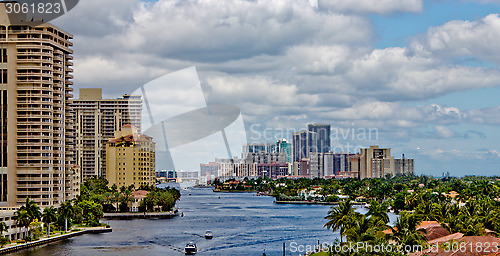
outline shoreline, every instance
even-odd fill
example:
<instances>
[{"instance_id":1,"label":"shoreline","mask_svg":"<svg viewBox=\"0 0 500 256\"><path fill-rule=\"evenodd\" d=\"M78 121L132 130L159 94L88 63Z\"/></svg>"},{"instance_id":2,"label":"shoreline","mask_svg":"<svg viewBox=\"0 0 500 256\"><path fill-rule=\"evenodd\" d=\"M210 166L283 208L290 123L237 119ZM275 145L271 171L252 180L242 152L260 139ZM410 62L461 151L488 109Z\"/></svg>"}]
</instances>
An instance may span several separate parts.
<instances>
[{"instance_id":1,"label":"shoreline","mask_svg":"<svg viewBox=\"0 0 500 256\"><path fill-rule=\"evenodd\" d=\"M338 205L338 202L318 202L300 201L274 201L274 203L279 204L296 204L313 205ZM356 202L352 202L353 205L363 205L366 203Z\"/></svg>"},{"instance_id":2,"label":"shoreline","mask_svg":"<svg viewBox=\"0 0 500 256\"><path fill-rule=\"evenodd\" d=\"M173 211L165 212L137 212L115 213L104 213L102 219L115 220L121 220L142 219L170 219L175 217L179 215L177 210Z\"/></svg>"},{"instance_id":3,"label":"shoreline","mask_svg":"<svg viewBox=\"0 0 500 256\"><path fill-rule=\"evenodd\" d=\"M213 192L218 193L256 193L259 191L253 191L247 190L249 191L239 190L218 190L214 189Z\"/></svg>"},{"instance_id":4,"label":"shoreline","mask_svg":"<svg viewBox=\"0 0 500 256\"><path fill-rule=\"evenodd\" d=\"M100 227L96 227L94 228L85 228L85 230L70 232L65 234L52 237L48 238L42 238L39 240L5 247L0 249L0 254L11 253L17 251L45 245L57 242L68 239L73 237L82 235L87 234L92 234L107 233L112 232L112 228Z\"/></svg>"}]
</instances>

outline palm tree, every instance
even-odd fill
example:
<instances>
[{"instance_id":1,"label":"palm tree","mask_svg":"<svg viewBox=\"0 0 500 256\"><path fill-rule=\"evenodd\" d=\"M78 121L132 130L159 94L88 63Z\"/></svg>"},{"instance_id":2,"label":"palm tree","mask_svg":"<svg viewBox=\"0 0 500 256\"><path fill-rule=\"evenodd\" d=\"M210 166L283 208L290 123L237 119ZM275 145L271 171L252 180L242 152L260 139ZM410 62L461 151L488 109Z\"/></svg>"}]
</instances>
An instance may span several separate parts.
<instances>
[{"instance_id":1,"label":"palm tree","mask_svg":"<svg viewBox=\"0 0 500 256\"><path fill-rule=\"evenodd\" d=\"M119 198L120 205L125 205L124 210L125 208L128 212L128 203L130 203L134 201L131 190L125 189L122 193ZM123 208L119 206L120 211Z\"/></svg>"},{"instance_id":2,"label":"palm tree","mask_svg":"<svg viewBox=\"0 0 500 256\"><path fill-rule=\"evenodd\" d=\"M393 233L391 238L396 241L401 245L419 245L423 243L426 239L421 232L426 230L416 230L421 220L419 215L406 212L402 212L400 216L393 227L390 227Z\"/></svg>"},{"instance_id":3,"label":"palm tree","mask_svg":"<svg viewBox=\"0 0 500 256\"><path fill-rule=\"evenodd\" d=\"M0 237L4 234L2 233L8 230L7 224L6 226L5 222L0 222Z\"/></svg>"},{"instance_id":4,"label":"palm tree","mask_svg":"<svg viewBox=\"0 0 500 256\"><path fill-rule=\"evenodd\" d=\"M377 201L373 200L370 203L369 210L367 214L367 215L377 219L381 220L385 223L388 223L389 221L388 210L388 204L387 202L379 203Z\"/></svg>"},{"instance_id":5,"label":"palm tree","mask_svg":"<svg viewBox=\"0 0 500 256\"><path fill-rule=\"evenodd\" d=\"M28 197L27 196L26 201L24 207L25 211L26 210L29 217L30 222L31 222L36 219L40 219L41 218L41 214L39 206L33 201ZM21 208L23 208L22 206Z\"/></svg>"},{"instance_id":6,"label":"palm tree","mask_svg":"<svg viewBox=\"0 0 500 256\"><path fill-rule=\"evenodd\" d=\"M374 241L376 238L375 233L376 235L375 224L376 219L369 218L365 215L357 215L357 217L351 227L350 227L345 231L347 240L353 242L365 242Z\"/></svg>"},{"instance_id":7,"label":"palm tree","mask_svg":"<svg viewBox=\"0 0 500 256\"><path fill-rule=\"evenodd\" d=\"M408 209L413 210L417 203L419 199L419 195L415 192L412 193L407 195L405 199L405 203L408 208Z\"/></svg>"},{"instance_id":8,"label":"palm tree","mask_svg":"<svg viewBox=\"0 0 500 256\"><path fill-rule=\"evenodd\" d=\"M20 209L15 212L15 216L14 216L16 223L17 226L20 227L24 227L26 232L27 230L27 228L31 222L28 213L25 209L21 209L22 207ZM26 237L26 234L25 235Z\"/></svg>"},{"instance_id":9,"label":"palm tree","mask_svg":"<svg viewBox=\"0 0 500 256\"><path fill-rule=\"evenodd\" d=\"M334 232L340 229L340 234L341 242L342 244L342 238L346 230L353 221L356 214L353 209L351 201L347 199L338 204L338 206L333 206L329 212L325 219L330 220L323 226L329 228Z\"/></svg>"},{"instance_id":10,"label":"palm tree","mask_svg":"<svg viewBox=\"0 0 500 256\"><path fill-rule=\"evenodd\" d=\"M415 212L420 215L423 221L426 221L437 220L437 218L435 214L436 213L436 209L438 209L438 204L434 203L433 203L430 201L424 201L424 202L420 204L416 207Z\"/></svg>"},{"instance_id":11,"label":"palm tree","mask_svg":"<svg viewBox=\"0 0 500 256\"><path fill-rule=\"evenodd\" d=\"M50 227L51 223L56 222L57 222L57 214L56 209L52 206L45 208L42 215L42 220L46 225L47 223L47 237L50 237Z\"/></svg>"},{"instance_id":12,"label":"palm tree","mask_svg":"<svg viewBox=\"0 0 500 256\"><path fill-rule=\"evenodd\" d=\"M72 217L74 214L74 208L71 202L67 201L62 203L59 208L58 211L59 218L64 218L65 222L65 232L69 231L68 230L68 219Z\"/></svg>"}]
</instances>

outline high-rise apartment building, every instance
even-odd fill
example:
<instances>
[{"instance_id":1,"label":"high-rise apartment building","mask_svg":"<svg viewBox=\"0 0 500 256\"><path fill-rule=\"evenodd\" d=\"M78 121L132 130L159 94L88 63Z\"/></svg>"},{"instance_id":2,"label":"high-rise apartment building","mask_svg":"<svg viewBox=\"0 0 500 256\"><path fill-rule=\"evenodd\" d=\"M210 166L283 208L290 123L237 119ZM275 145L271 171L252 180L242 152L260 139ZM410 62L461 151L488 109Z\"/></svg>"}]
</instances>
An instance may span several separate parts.
<instances>
[{"instance_id":1,"label":"high-rise apartment building","mask_svg":"<svg viewBox=\"0 0 500 256\"><path fill-rule=\"evenodd\" d=\"M268 164L277 162L282 163L291 163L291 143L287 142L284 138L274 143L260 143L244 144L242 154L242 159L247 163L251 163Z\"/></svg>"},{"instance_id":2,"label":"high-rise apartment building","mask_svg":"<svg viewBox=\"0 0 500 256\"><path fill-rule=\"evenodd\" d=\"M137 128L138 132L141 133L141 121L142 101L141 96L124 95L123 98L111 99L102 99L102 89L92 88L85 88L79 90L79 99L72 100L72 107L74 108L76 119L76 143L77 163L82 169L82 179L98 176L104 176L106 173L106 142L110 139L114 138L115 132L125 125L129 124Z\"/></svg>"},{"instance_id":3,"label":"high-rise apartment building","mask_svg":"<svg viewBox=\"0 0 500 256\"><path fill-rule=\"evenodd\" d=\"M316 144L317 148L314 152L326 153L330 152L331 148L331 125L325 124L308 124L308 131L310 132L314 132L317 134L316 139L317 140Z\"/></svg>"},{"instance_id":4,"label":"high-rise apartment building","mask_svg":"<svg viewBox=\"0 0 500 256\"><path fill-rule=\"evenodd\" d=\"M244 159L246 158L248 154L255 153L272 153L276 152L276 144L274 143L249 143L251 144L247 144L243 145L242 152L242 158Z\"/></svg>"},{"instance_id":5,"label":"high-rise apartment building","mask_svg":"<svg viewBox=\"0 0 500 256\"><path fill-rule=\"evenodd\" d=\"M372 146L369 148L364 148L360 150L360 171L359 169L361 179L368 178L381 178L388 174L395 175L394 168L394 158L391 154L391 148L380 148L377 146Z\"/></svg>"},{"instance_id":6,"label":"high-rise apartment building","mask_svg":"<svg viewBox=\"0 0 500 256\"><path fill-rule=\"evenodd\" d=\"M309 158L310 153L316 153L318 148L317 145L317 134L316 132L301 130L303 131L295 132L293 134L293 161L297 162L304 158Z\"/></svg>"},{"instance_id":7,"label":"high-rise apartment building","mask_svg":"<svg viewBox=\"0 0 500 256\"><path fill-rule=\"evenodd\" d=\"M0 3L0 100L1 104L0 123L0 206L13 207L23 204L28 197L41 206L59 205L63 201L73 198L78 192L79 182L73 177L78 176L78 168L75 164L74 145L74 115L69 104L72 93L72 35L53 25L34 21L27 21L26 17L6 15L5 3Z\"/></svg>"},{"instance_id":8,"label":"high-rise apartment building","mask_svg":"<svg viewBox=\"0 0 500 256\"><path fill-rule=\"evenodd\" d=\"M349 161L350 171L358 173L360 179L369 178L382 178L388 175L392 176L399 175L412 175L414 172L414 159L406 159L403 154L403 159L395 159L395 157L391 155L391 148L380 148L377 146L372 146L369 148L364 148L360 150L360 154L349 157Z\"/></svg>"},{"instance_id":9,"label":"high-rise apartment building","mask_svg":"<svg viewBox=\"0 0 500 256\"><path fill-rule=\"evenodd\" d=\"M354 156L354 154L348 153L336 153L330 152L328 153L324 153L323 156L323 168L324 172L323 173L325 177L328 177L336 175L340 175L340 173L350 172L351 171L349 163L349 158Z\"/></svg>"},{"instance_id":10,"label":"high-rise apartment building","mask_svg":"<svg viewBox=\"0 0 500 256\"><path fill-rule=\"evenodd\" d=\"M395 159L395 174L398 175L413 175L414 173L414 159L406 159L403 155L403 159Z\"/></svg>"},{"instance_id":11,"label":"high-rise apartment building","mask_svg":"<svg viewBox=\"0 0 500 256\"><path fill-rule=\"evenodd\" d=\"M286 139L281 139L276 142L276 149L279 154L285 158L286 159L280 159L279 162L286 163L293 163L292 147L292 143L287 141Z\"/></svg>"},{"instance_id":12,"label":"high-rise apartment building","mask_svg":"<svg viewBox=\"0 0 500 256\"><path fill-rule=\"evenodd\" d=\"M323 177L324 173L324 167L323 163L324 155L325 154L317 152L315 153L310 153L310 159L309 157L310 163L310 172L311 178L314 178Z\"/></svg>"},{"instance_id":13,"label":"high-rise apartment building","mask_svg":"<svg viewBox=\"0 0 500 256\"><path fill-rule=\"evenodd\" d=\"M121 130L116 132L116 137L106 142L106 162L107 166L106 171L106 177L109 182L109 186L115 184L119 187L133 185L137 188L143 185L151 186L155 184L155 144L152 138L146 135L139 134L135 128L130 125L124 125Z\"/></svg>"}]
</instances>

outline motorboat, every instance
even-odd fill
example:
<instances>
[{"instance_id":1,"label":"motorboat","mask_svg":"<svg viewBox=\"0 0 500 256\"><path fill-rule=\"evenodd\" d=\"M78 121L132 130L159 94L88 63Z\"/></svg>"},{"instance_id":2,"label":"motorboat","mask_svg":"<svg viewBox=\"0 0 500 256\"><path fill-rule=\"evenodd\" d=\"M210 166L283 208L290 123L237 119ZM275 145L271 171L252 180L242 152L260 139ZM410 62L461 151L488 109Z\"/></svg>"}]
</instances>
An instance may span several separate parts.
<instances>
[{"instance_id":1,"label":"motorboat","mask_svg":"<svg viewBox=\"0 0 500 256\"><path fill-rule=\"evenodd\" d=\"M212 231L208 230L207 230L205 234L205 239L212 239L213 238L213 234Z\"/></svg>"},{"instance_id":2,"label":"motorboat","mask_svg":"<svg viewBox=\"0 0 500 256\"><path fill-rule=\"evenodd\" d=\"M185 248L185 255L192 255L196 254L197 250L197 247L195 243L191 241L191 242L188 243Z\"/></svg>"}]
</instances>

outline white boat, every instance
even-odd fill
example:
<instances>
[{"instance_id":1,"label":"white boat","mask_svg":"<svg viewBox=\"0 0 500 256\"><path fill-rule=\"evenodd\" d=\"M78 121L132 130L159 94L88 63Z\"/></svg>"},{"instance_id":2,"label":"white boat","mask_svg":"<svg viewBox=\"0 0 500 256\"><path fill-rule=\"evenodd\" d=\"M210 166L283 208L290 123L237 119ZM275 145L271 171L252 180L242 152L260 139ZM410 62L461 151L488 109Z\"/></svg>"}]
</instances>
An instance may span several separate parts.
<instances>
[{"instance_id":1,"label":"white boat","mask_svg":"<svg viewBox=\"0 0 500 256\"><path fill-rule=\"evenodd\" d=\"M205 238L208 239L212 239L213 238L213 234L212 231L208 230L207 230L205 234Z\"/></svg>"},{"instance_id":2,"label":"white boat","mask_svg":"<svg viewBox=\"0 0 500 256\"><path fill-rule=\"evenodd\" d=\"M188 243L185 248L185 254L188 255L193 255L197 253L197 247L195 243L191 241L191 242Z\"/></svg>"}]
</instances>

